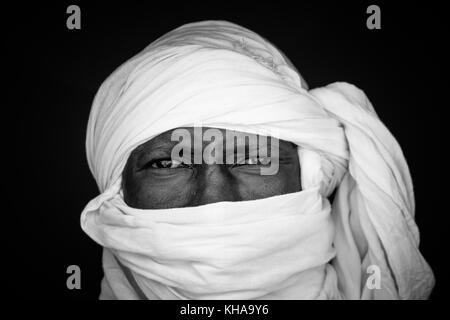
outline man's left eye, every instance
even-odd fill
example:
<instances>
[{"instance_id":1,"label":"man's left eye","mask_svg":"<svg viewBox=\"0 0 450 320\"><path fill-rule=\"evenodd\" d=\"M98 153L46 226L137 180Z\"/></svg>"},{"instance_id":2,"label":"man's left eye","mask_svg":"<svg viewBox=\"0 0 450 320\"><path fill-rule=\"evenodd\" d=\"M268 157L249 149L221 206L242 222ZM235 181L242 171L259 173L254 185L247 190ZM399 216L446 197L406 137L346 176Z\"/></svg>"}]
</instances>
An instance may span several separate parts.
<instances>
[{"instance_id":1,"label":"man's left eye","mask_svg":"<svg viewBox=\"0 0 450 320\"><path fill-rule=\"evenodd\" d=\"M269 157L253 157L245 159L245 165L269 165L271 161Z\"/></svg>"}]
</instances>

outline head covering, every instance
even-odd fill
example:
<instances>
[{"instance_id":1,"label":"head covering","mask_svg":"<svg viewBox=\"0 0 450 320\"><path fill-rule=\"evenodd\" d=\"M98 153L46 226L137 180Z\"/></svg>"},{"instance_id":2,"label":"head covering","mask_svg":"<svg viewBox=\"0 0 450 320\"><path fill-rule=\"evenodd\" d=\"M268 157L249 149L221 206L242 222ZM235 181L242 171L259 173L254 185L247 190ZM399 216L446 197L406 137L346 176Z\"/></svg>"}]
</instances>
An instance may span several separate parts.
<instances>
[{"instance_id":1,"label":"head covering","mask_svg":"<svg viewBox=\"0 0 450 320\"><path fill-rule=\"evenodd\" d=\"M303 78L281 51L257 34L236 24L223 21L202 21L181 26L158 39L113 72L101 86L93 102L87 129L86 149L89 166L101 193L88 203L81 216L82 229L104 248L103 264L105 275L101 298L139 298L139 291L148 299L247 299L270 298L303 299L426 299L434 284L432 271L418 250L419 234L414 219L414 193L408 167L398 143L378 117L364 92L352 85L340 82L308 91ZM137 146L170 129L199 125L253 133L270 132L272 136L295 143L298 147L301 168L302 192L249 201L215 203L197 207L159 210L142 210L128 207L122 199L121 175L130 154ZM336 195L331 205L327 198L335 189ZM371 286L373 276L379 277L379 285ZM139 289L132 286L129 281L135 281ZM132 277L124 273L124 265Z\"/></svg>"}]
</instances>

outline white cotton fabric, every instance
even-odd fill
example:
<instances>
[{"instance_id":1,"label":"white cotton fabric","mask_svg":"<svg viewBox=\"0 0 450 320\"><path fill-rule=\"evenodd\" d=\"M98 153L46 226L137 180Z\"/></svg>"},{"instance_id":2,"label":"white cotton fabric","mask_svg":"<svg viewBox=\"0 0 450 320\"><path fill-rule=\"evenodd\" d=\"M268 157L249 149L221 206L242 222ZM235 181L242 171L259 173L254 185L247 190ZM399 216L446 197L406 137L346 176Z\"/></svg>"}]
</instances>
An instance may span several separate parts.
<instances>
[{"instance_id":1,"label":"white cotton fabric","mask_svg":"<svg viewBox=\"0 0 450 320\"><path fill-rule=\"evenodd\" d=\"M102 283L101 299L142 299L117 261L130 271L138 286L147 299L423 299L428 297L434 284L432 271L418 250L419 234L414 218L414 193L408 167L398 143L379 119L364 92L352 85L340 82L309 91L297 70L277 48L250 30L225 21L203 21L182 26L161 37L121 66L102 84L93 102L87 130L86 148L89 165L101 193L88 203L81 216L82 229L104 248L103 265L105 276ZM268 132L272 136L298 144L303 191L259 200L236 202L222 202L195 207L158 210L141 210L129 207L124 203L121 188L121 175L129 155L135 147L170 129L196 125L228 129L254 133ZM374 265L380 269L381 286L375 290L366 284ZM334 189L337 193L331 205L327 198Z\"/></svg>"},{"instance_id":2,"label":"white cotton fabric","mask_svg":"<svg viewBox=\"0 0 450 320\"><path fill-rule=\"evenodd\" d=\"M330 214L329 201L323 201L317 186L306 191L251 201L214 203L197 207L154 210L150 214L146 210L134 209L127 206L119 194L106 205L96 224L101 223L103 227L89 226L94 232L90 235L97 241L112 245L111 253L119 255L123 264L133 270L136 281L147 297L159 298L208 299L259 299L288 298L309 299L341 298L336 285L329 287L328 282L336 283L335 271L327 263L336 255L332 245L334 234L334 225ZM120 298L128 298L119 290L114 290ZM109 283L113 289L117 286L113 278ZM120 225L120 234L113 230Z\"/></svg>"}]
</instances>

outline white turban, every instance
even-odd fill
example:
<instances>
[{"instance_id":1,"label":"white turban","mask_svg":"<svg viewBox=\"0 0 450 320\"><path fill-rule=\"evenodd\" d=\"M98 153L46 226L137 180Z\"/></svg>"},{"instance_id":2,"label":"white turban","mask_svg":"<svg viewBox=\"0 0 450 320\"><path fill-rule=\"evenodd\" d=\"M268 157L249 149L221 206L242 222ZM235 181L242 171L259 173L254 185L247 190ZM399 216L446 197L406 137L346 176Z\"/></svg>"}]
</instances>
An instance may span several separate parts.
<instances>
[{"instance_id":1,"label":"white turban","mask_svg":"<svg viewBox=\"0 0 450 320\"><path fill-rule=\"evenodd\" d=\"M297 70L277 48L252 31L226 21L205 21L183 25L158 39L113 72L100 87L93 103L87 130L86 150L90 169L98 184L100 195L88 203L81 216L82 228L104 248L104 265L103 298L136 298L140 295L129 283L135 281L147 298L267 298L422 299L428 297L434 284L432 271L418 250L419 234L414 219L415 206L412 182L406 161L396 140L379 119L364 92L352 85L340 82L309 91ZM277 138L293 142L298 146L301 169L302 191L293 194L233 203L219 203L196 207L161 210L142 210L130 208L124 203L121 188L121 175L130 154L137 146L170 129L196 125L237 130L251 133L270 132ZM374 288L366 284L375 266L381 272L380 287ZM275 251L285 263L286 267L273 267ZM229 256L214 257L214 244ZM294 251L281 252L282 244L291 243ZM249 276L253 281L235 281L239 274ZM331 207L327 199L334 189L337 193ZM214 234L202 228L205 224L217 228ZM245 229L246 223L255 223L256 230ZM205 249L199 239L206 239L211 247ZM260 240L264 233L271 239L270 244ZM132 275L124 274L121 263ZM246 260L237 252L247 252ZM251 213L262 208L260 216ZM238 211L242 216L234 215L230 210ZM257 263L266 269L255 269Z\"/></svg>"}]
</instances>

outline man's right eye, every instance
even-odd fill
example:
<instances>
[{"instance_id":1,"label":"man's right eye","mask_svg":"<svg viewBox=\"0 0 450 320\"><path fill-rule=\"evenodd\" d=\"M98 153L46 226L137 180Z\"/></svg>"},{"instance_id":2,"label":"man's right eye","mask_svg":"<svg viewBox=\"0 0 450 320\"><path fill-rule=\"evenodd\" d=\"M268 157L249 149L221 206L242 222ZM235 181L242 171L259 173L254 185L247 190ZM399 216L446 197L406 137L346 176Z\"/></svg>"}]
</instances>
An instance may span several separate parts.
<instances>
[{"instance_id":1,"label":"man's right eye","mask_svg":"<svg viewBox=\"0 0 450 320\"><path fill-rule=\"evenodd\" d=\"M156 169L165 169L184 168L189 167L189 166L182 162L177 160L167 159L156 159L158 160L153 160L148 163L145 167L147 168Z\"/></svg>"}]
</instances>

